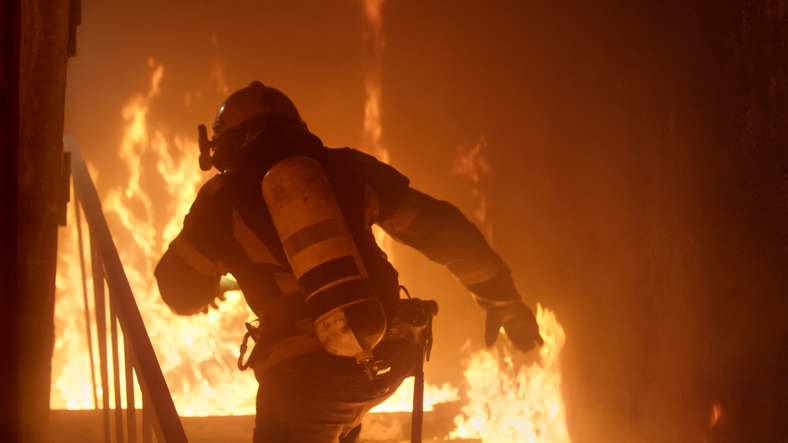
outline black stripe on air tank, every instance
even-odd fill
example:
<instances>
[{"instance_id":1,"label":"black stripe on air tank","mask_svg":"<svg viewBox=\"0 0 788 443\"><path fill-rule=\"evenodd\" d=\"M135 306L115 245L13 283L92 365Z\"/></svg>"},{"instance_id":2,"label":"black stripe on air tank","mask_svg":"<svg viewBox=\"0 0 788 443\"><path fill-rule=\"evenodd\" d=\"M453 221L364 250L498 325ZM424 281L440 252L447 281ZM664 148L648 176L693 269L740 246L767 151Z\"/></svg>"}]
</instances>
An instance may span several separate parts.
<instances>
[{"instance_id":1,"label":"black stripe on air tank","mask_svg":"<svg viewBox=\"0 0 788 443\"><path fill-rule=\"evenodd\" d=\"M326 262L319 265L304 273L298 280L298 285L307 298L314 292L326 285L332 282L343 278L360 275L360 271L354 260L354 256L343 256Z\"/></svg>"},{"instance_id":2,"label":"black stripe on air tank","mask_svg":"<svg viewBox=\"0 0 788 443\"><path fill-rule=\"evenodd\" d=\"M304 249L314 244L324 240L342 235L345 231L342 220L338 219L331 219L316 223L301 229L287 238L283 244L284 249L288 257L291 258Z\"/></svg>"},{"instance_id":3,"label":"black stripe on air tank","mask_svg":"<svg viewBox=\"0 0 788 443\"><path fill-rule=\"evenodd\" d=\"M306 301L311 316L315 320L327 312L343 305L356 301L368 299L376 300L373 288L369 280L365 278L361 279L349 280L328 288L315 294Z\"/></svg>"}]
</instances>

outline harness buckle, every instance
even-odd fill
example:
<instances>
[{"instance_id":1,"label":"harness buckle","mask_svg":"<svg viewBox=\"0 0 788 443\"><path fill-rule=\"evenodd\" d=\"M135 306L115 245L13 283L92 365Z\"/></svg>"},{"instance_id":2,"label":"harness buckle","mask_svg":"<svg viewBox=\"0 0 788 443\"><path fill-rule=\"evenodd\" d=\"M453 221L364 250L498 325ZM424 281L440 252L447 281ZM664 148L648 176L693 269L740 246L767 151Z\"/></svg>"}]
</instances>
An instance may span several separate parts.
<instances>
[{"instance_id":1,"label":"harness buckle","mask_svg":"<svg viewBox=\"0 0 788 443\"><path fill-rule=\"evenodd\" d=\"M239 352L239 356L237 364L238 368L242 371L248 369L250 365L249 361L244 362L245 355L248 348L248 339L251 337L256 344L260 336L261 331L262 327L260 326L255 327L249 322L245 322L245 326L247 330L240 346ZM259 319L253 321L260 322Z\"/></svg>"}]
</instances>

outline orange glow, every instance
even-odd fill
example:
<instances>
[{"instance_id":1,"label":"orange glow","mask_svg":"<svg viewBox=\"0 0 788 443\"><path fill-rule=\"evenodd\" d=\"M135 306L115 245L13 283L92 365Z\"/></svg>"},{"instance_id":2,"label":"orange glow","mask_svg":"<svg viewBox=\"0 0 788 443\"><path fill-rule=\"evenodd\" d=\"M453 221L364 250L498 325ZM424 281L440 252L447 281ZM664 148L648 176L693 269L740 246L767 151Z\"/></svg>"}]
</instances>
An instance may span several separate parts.
<instances>
[{"instance_id":1,"label":"orange glow","mask_svg":"<svg viewBox=\"0 0 788 443\"><path fill-rule=\"evenodd\" d=\"M229 88L224 79L224 71L221 62L213 55L212 66L210 73L210 81L214 84L216 91L223 96L227 96L229 93ZM218 41L216 35L212 35L212 45L214 49L214 55L218 46Z\"/></svg>"},{"instance_id":2,"label":"orange glow","mask_svg":"<svg viewBox=\"0 0 788 443\"><path fill-rule=\"evenodd\" d=\"M471 356L464 373L466 377L468 404L462 408L462 413L455 418L456 430L450 434L450 438L481 438L484 442L507 443L531 442L536 443L570 443L566 426L564 405L561 390L560 355L565 339L564 332L554 313L538 305L536 318L545 342L539 350L539 360L528 366L515 364L515 352L508 340L491 351L483 350L475 353ZM471 218L481 230L488 242L492 245L492 223L488 216L486 200L481 188L483 178L492 171L482 152L487 146L486 138L482 135L471 149L459 145L456 158L451 172L467 181L470 186L470 194L474 201Z\"/></svg>"},{"instance_id":3,"label":"orange glow","mask_svg":"<svg viewBox=\"0 0 788 443\"><path fill-rule=\"evenodd\" d=\"M382 131L381 122L381 104L382 94L381 79L382 65L381 61L385 43L383 36L381 10L383 0L365 0L363 5L365 14L364 35L365 48L362 63L364 74L364 83L366 96L364 122L362 136L362 150L377 157L381 162L389 163L389 152L380 142Z\"/></svg>"},{"instance_id":4,"label":"orange glow","mask_svg":"<svg viewBox=\"0 0 788 443\"><path fill-rule=\"evenodd\" d=\"M124 134L118 153L127 169L115 173L129 178L122 186L110 189L102 199L102 205L139 308L177 408L181 415L246 415L254 413L257 384L251 372L240 372L235 365L240 340L244 333L243 322L253 317L239 292L229 292L225 301L219 303L219 311L212 310L206 315L183 317L174 315L162 301L152 272L170 242L181 229L183 219L201 186L210 175L197 168L199 151L195 139L178 134L168 138L161 122L149 122L149 111L160 91L159 87L165 68L151 59L148 65L153 69L149 91L132 96L122 111L125 122ZM57 281L56 322L58 326L55 362L63 362L61 374L57 375L50 402L52 408L84 409L93 407L86 341L82 309L79 270L73 220L68 225L69 235L60 235ZM95 350L96 374L100 373L98 366L98 354ZM88 276L88 292L92 294L91 280ZM150 183L165 183L158 188ZM122 346L119 359L123 362Z\"/></svg>"},{"instance_id":5,"label":"orange glow","mask_svg":"<svg viewBox=\"0 0 788 443\"><path fill-rule=\"evenodd\" d=\"M94 408L91 377L89 366L85 328L84 306L82 301L81 278L77 245L78 245L75 215L73 209L69 208L67 223L69 227L67 232L62 227L58 237L58 256L56 280L56 338L53 362L53 367L57 368L58 362L62 362L61 374L53 373L50 404L52 408ZM87 266L87 288L92 318L95 322L95 310L92 304L93 285L90 266ZM87 225L82 217L83 238L87 244ZM97 379L99 404L101 400L101 385ZM85 250L86 260L89 260L89 250ZM95 341L95 329L92 335ZM94 358L98 363L98 354Z\"/></svg>"},{"instance_id":6,"label":"orange glow","mask_svg":"<svg viewBox=\"0 0 788 443\"><path fill-rule=\"evenodd\" d=\"M414 383L414 378L412 377L405 380L395 394L383 403L372 409L371 412L387 412L408 411L412 410ZM440 403L455 401L459 400L459 389L445 383L441 387L425 384L424 393L424 410L429 411L433 410L433 405Z\"/></svg>"},{"instance_id":7,"label":"orange glow","mask_svg":"<svg viewBox=\"0 0 788 443\"><path fill-rule=\"evenodd\" d=\"M505 443L569 443L570 439L566 428L565 409L561 392L561 352L565 339L564 331L552 312L538 304L537 319L545 343L539 351L539 360L530 365L517 366L514 362L512 349L509 344L495 348L492 352L484 350L473 354L464 372L468 386L467 394L469 402L455 419L457 429L451 433L451 438L479 438L486 442Z\"/></svg>"},{"instance_id":8,"label":"orange glow","mask_svg":"<svg viewBox=\"0 0 788 443\"><path fill-rule=\"evenodd\" d=\"M714 427L718 422L722 416L721 408L720 405L715 403L712 408L712 413L710 421L710 428Z\"/></svg>"},{"instance_id":9,"label":"orange glow","mask_svg":"<svg viewBox=\"0 0 788 443\"><path fill-rule=\"evenodd\" d=\"M107 189L101 201L128 278L180 416L254 415L257 384L251 371L241 372L235 367L239 342L245 331L242 325L253 317L239 291L229 292L225 301L205 315L182 317L173 315L160 296L152 273L159 259L181 228L183 219L209 173L202 173L197 166L199 153L195 139L179 134L169 135L161 122L150 121L150 110L159 95L165 68L150 58L151 75L149 89L130 98L122 110L125 126L118 153L126 169L111 172L126 179L122 185ZM482 351L473 355L466 371L469 403L455 420L458 428L451 436L483 438L487 441L535 441L568 442L560 389L560 353L564 340L563 330L553 314L540 306L537 315L545 342L540 352L540 361L529 367L514 367L509 348L493 352ZM73 209L68 224L59 237L56 313L57 334L51 408L85 409L94 408L86 341ZM365 150L388 162L388 152L380 143L380 52L374 69L364 71L367 99L363 133ZM483 136L473 148L461 151L453 172L468 177L472 184L472 195L479 205L473 216L490 240L491 224L487 217L485 199L477 184L489 168L481 153L487 143ZM411 410L413 387L412 377L385 403L376 408L374 412ZM459 389L445 384L439 387L425 385L425 410L431 410L433 404L457 400ZM382 51L383 43L380 28L380 0L365 3L374 49ZM91 317L95 320L89 264L87 279ZM94 341L95 373L100 374L98 352ZM220 67L211 79L223 86ZM96 170L88 165L98 188L102 189ZM118 355L123 366L123 347ZM126 387L121 370L121 389ZM527 440L538 433L541 439ZM142 401L137 387L137 404ZM103 394L99 388L99 404Z\"/></svg>"},{"instance_id":10,"label":"orange glow","mask_svg":"<svg viewBox=\"0 0 788 443\"><path fill-rule=\"evenodd\" d=\"M487 216L487 205L485 197L480 188L480 181L483 176L490 173L490 168L481 151L486 148L487 142L485 137L481 136L478 142L470 149L465 148L461 145L458 145L457 150L458 154L456 158L451 173L462 177L470 183L470 193L476 204L472 214L472 218L482 232L489 243L492 244L492 225Z\"/></svg>"},{"instance_id":11,"label":"orange glow","mask_svg":"<svg viewBox=\"0 0 788 443\"><path fill-rule=\"evenodd\" d=\"M385 42L383 34L381 8L384 0L363 0L364 16L366 20L364 24L364 40L365 46L362 61L366 98L361 147L363 151L376 157L384 163L389 163L389 151L380 141L382 132L381 115L382 85L381 87L382 58ZM414 378L408 378L392 397L382 404L373 409L373 412L382 412L411 411L414 385ZM457 390L446 384L439 388L425 383L424 394L424 410L432 410L432 404L453 400L457 398ZM394 259L392 248L392 240L385 232L374 225L373 230L377 242L393 263Z\"/></svg>"},{"instance_id":12,"label":"orange glow","mask_svg":"<svg viewBox=\"0 0 788 443\"><path fill-rule=\"evenodd\" d=\"M374 156L384 163L389 163L389 153L387 148L382 145L380 140L382 132L381 119L381 106L382 94L381 77L382 65L381 61L385 43L383 36L381 9L383 0L363 0L364 16L366 20L364 24L364 50L362 60L362 65L366 98L365 99L365 109L361 143L361 150ZM393 263L392 240L383 230L373 225L373 232L377 242Z\"/></svg>"}]
</instances>

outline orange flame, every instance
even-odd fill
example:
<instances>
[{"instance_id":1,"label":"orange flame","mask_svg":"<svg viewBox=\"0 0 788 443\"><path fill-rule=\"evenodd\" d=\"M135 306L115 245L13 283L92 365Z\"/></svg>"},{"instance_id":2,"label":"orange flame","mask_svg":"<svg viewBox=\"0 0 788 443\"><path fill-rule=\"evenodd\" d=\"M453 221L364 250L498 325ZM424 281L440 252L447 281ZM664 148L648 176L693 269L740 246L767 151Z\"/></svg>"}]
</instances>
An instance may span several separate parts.
<instances>
[{"instance_id":1,"label":"orange flame","mask_svg":"<svg viewBox=\"0 0 788 443\"><path fill-rule=\"evenodd\" d=\"M217 92L226 97L229 93L229 88L224 79L224 72L222 64L216 56L218 45L218 40L216 35L212 35L212 45L214 49L214 54L212 58L212 66L210 74L210 79L214 84Z\"/></svg>"},{"instance_id":2,"label":"orange flame","mask_svg":"<svg viewBox=\"0 0 788 443\"><path fill-rule=\"evenodd\" d=\"M384 163L389 163L389 151L380 141L382 132L381 117L382 87L381 75L382 71L382 57L385 46L382 24L382 15L381 11L383 0L362 0L363 4L365 21L363 30L364 50L362 61L366 97L361 149L366 152L375 156ZM375 412L411 411L412 407L414 381L411 377L405 381L392 397L371 411ZM433 404L456 400L458 390L445 383L441 388L425 383L424 394L424 410L431 410ZM390 261L394 261L391 238L376 226L372 228L377 242L388 256Z\"/></svg>"},{"instance_id":3,"label":"orange flame","mask_svg":"<svg viewBox=\"0 0 788 443\"><path fill-rule=\"evenodd\" d=\"M181 134L168 139L163 131L149 128L148 113L157 95L164 70L151 59L149 63L153 71L149 90L132 98L122 110L126 126L118 154L126 166L127 181L123 186L109 190L102 202L104 212L117 243L119 254L177 408L181 415L246 415L254 413L257 386L252 373L238 371L235 364L244 322L252 315L239 292L229 292L217 311L194 317L180 317L171 313L159 296L153 273L156 263L181 228L183 219L207 175L200 172L197 166L198 150L196 141ZM63 327L58 333L55 361L64 363L52 393L51 404L53 408L66 407L70 409L93 408L89 371L84 371L88 361L81 304L78 263L73 235L64 235L60 246L57 282L56 322ZM163 183L163 190L151 183ZM122 346L120 356L123 363Z\"/></svg>"},{"instance_id":4,"label":"orange flame","mask_svg":"<svg viewBox=\"0 0 788 443\"><path fill-rule=\"evenodd\" d=\"M365 22L363 30L364 50L362 60L366 98L364 120L361 143L361 150L376 157L384 163L389 163L389 150L381 144L382 125L380 120L381 114L382 88L381 84L382 56L385 45L382 28L382 20L381 9L383 0L363 0ZM377 242L393 262L392 240L383 230L373 225L373 232Z\"/></svg>"},{"instance_id":5,"label":"orange flame","mask_svg":"<svg viewBox=\"0 0 788 443\"><path fill-rule=\"evenodd\" d=\"M710 428L714 427L718 422L722 416L722 413L720 405L715 403L712 408L712 413L710 421Z\"/></svg>"},{"instance_id":6,"label":"orange flame","mask_svg":"<svg viewBox=\"0 0 788 443\"><path fill-rule=\"evenodd\" d=\"M485 175L490 173L490 169L489 165L481 152L488 145L485 137L481 136L478 142L471 149L466 149L462 145L458 145L457 150L458 153L451 171L454 174L464 178L470 183L470 194L476 203L473 213L473 218L487 239L488 243L492 244L492 223L488 220L487 213L487 204L484 195L481 190L480 185L481 178Z\"/></svg>"},{"instance_id":7,"label":"orange flame","mask_svg":"<svg viewBox=\"0 0 788 443\"><path fill-rule=\"evenodd\" d=\"M132 98L122 110L126 126L118 154L127 167L128 180L122 187L109 190L103 201L104 210L118 245L119 253L180 415L253 415L257 385L251 373L238 371L235 366L239 338L243 336L243 323L252 317L240 292L229 292L219 308L203 316L181 317L173 315L160 299L152 271L169 243L180 230L182 221L206 176L196 168L199 149L194 139L180 135L167 137L164 131L149 128L148 113L157 96L164 69L151 59L149 64L153 70L149 90ZM564 408L560 398L560 353L564 338L563 330L553 314L540 306L536 315L546 343L540 351L541 361L533 366L514 368L510 356L483 351L473 356L466 373L470 403L456 419L458 427L452 437L478 436L489 441L538 441L569 442L564 424ZM56 323L58 328L54 366L62 366L62 373L55 372L51 408L85 409L94 408L86 342L74 219L70 212L68 233L60 235L57 280ZM388 161L388 151L380 145L380 54L384 45L380 23L381 0L367 0L364 7L370 24L369 36L377 55L372 69L365 63L365 88L367 92L364 127L364 146L383 161ZM470 152L468 161L460 160L455 172L469 174L473 183L479 182L480 172L490 172L480 152L486 143L483 138ZM412 378L386 403L375 411L411 410ZM435 403L456 400L458 390L448 385L439 388L427 385L425 389L425 410ZM482 193L478 189L474 195L480 203L475 219L487 227L488 238L491 230ZM153 189L148 177L155 175L164 183L163 189ZM92 281L88 264L87 287L92 294ZM213 73L214 81L222 87L222 76ZM88 307L95 320L95 308L91 302ZM89 165L92 177L97 180L96 171ZM98 351L94 348L94 360L98 366ZM121 389L125 385L121 371Z\"/></svg>"},{"instance_id":8,"label":"orange flame","mask_svg":"<svg viewBox=\"0 0 788 443\"><path fill-rule=\"evenodd\" d=\"M381 115L382 87L381 88L382 55L385 45L382 28L382 20L381 9L383 0L364 0L365 24L363 34L365 45L364 57L362 59L362 66L364 73L364 81L366 96L364 122L362 134L362 150L376 156L381 162L389 163L389 154L387 149L380 144L382 129L380 121Z\"/></svg>"},{"instance_id":9,"label":"orange flame","mask_svg":"<svg viewBox=\"0 0 788 443\"><path fill-rule=\"evenodd\" d=\"M472 355L464 372L468 388L467 394L469 402L455 419L457 429L450 434L450 438L480 438L484 441L497 443L518 442L570 443L565 423L564 406L561 394L560 354L565 338L563 329L556 319L554 313L537 305L537 320L545 344L539 349L540 361L529 366L515 365L514 351L509 342L490 351L482 350ZM483 135L471 149L458 145L458 154L451 172L465 179L470 185L470 193L475 202L472 217L484 234L488 242L492 243L492 224L487 215L486 200L480 186L483 176L490 173L490 167L482 153L488 143Z\"/></svg>"},{"instance_id":10,"label":"orange flame","mask_svg":"<svg viewBox=\"0 0 788 443\"><path fill-rule=\"evenodd\" d=\"M89 370L84 369L89 366L89 356L87 352L86 329L81 289L81 278L77 246L78 245L76 229L65 230L61 227L58 237L58 256L56 280L56 289L57 295L55 309L56 340L53 358L53 367L62 366L60 377L53 377L52 381L50 407L55 408L94 408L91 375ZM92 276L88 265L87 274L87 292L92 295ZM76 222L74 211L68 211L68 227L74 227ZM83 217L82 229L83 238L88 231ZM89 296L89 302L92 316L95 320L95 311ZM99 382L99 398L101 398L101 390ZM56 392L63 393L56 397ZM66 293L70 296L61 296Z\"/></svg>"},{"instance_id":11,"label":"orange flame","mask_svg":"<svg viewBox=\"0 0 788 443\"><path fill-rule=\"evenodd\" d=\"M509 344L499 352L497 348L491 352L485 350L473 354L467 368L464 372L468 385L469 404L462 408L462 413L455 418L456 430L450 434L450 438L479 438L486 442L505 443L531 442L536 443L569 443L570 439L566 428L565 411L561 391L560 355L565 339L564 331L552 312L538 305L536 318L545 342L539 351L540 360L529 366L516 366L512 357L512 351Z\"/></svg>"},{"instance_id":12,"label":"orange flame","mask_svg":"<svg viewBox=\"0 0 788 443\"><path fill-rule=\"evenodd\" d=\"M388 399L382 404L372 409L371 412L387 412L412 411L413 396L415 379L412 377L406 379L398 389L393 396ZM440 403L456 401L459 400L459 389L452 386L446 383L439 387L425 383L424 392L424 410L429 411L433 410L433 405Z\"/></svg>"}]
</instances>

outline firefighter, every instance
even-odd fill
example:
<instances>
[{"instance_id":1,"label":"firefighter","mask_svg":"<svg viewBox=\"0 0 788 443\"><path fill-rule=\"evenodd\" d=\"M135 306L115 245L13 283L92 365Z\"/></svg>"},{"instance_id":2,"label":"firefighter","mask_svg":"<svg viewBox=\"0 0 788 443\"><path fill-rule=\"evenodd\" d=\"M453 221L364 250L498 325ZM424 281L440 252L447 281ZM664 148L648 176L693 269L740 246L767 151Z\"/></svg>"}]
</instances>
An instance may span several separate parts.
<instances>
[{"instance_id":1,"label":"firefighter","mask_svg":"<svg viewBox=\"0 0 788 443\"><path fill-rule=\"evenodd\" d=\"M205 311L227 289L225 275L232 274L252 311L261 319L255 334L256 344L249 360L259 384L254 442L343 443L357 441L363 415L390 396L422 357L418 342L395 333L392 324L402 306L398 274L376 242L370 227L376 223L399 242L412 246L432 260L445 265L468 289L487 314L484 332L486 345L493 346L502 326L515 348L525 352L543 344L533 312L522 302L506 266L477 229L455 206L410 188L408 179L390 166L354 149L326 149L319 138L310 133L290 99L278 90L255 82L229 96L216 114L211 142L201 131L201 167L206 170L212 166L221 172L204 184L184 221L183 229L160 260L155 272L163 301L178 315L192 315ZM289 219L267 204L264 192L276 188L281 193L291 188L321 193L320 186L329 187L340 220L308 224L312 228L282 237ZM317 240L337 237L340 231L349 234L351 252L328 264L322 258L297 264L293 253L307 254ZM274 170L306 167L324 176L313 191L275 176ZM343 319L341 340L353 344L347 354L330 347L331 333L324 332L328 317ZM332 278L338 282L356 279L363 295L352 294L353 289L320 292ZM354 308L357 298L365 301L364 308ZM294 200L310 201L308 196Z\"/></svg>"}]
</instances>

